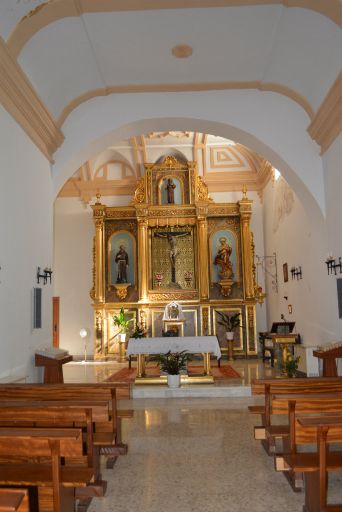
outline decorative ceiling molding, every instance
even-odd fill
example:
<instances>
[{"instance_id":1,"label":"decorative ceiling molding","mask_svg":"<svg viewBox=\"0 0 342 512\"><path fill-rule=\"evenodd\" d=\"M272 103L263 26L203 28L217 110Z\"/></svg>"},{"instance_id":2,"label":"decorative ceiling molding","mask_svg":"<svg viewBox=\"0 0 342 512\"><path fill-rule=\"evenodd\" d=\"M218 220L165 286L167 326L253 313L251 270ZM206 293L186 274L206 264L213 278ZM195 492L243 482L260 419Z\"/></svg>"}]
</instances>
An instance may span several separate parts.
<instances>
[{"instance_id":1,"label":"decorative ceiling molding","mask_svg":"<svg viewBox=\"0 0 342 512\"><path fill-rule=\"evenodd\" d=\"M64 136L60 129L56 125L55 121L46 107L40 99L27 77L11 54L2 38L0 36L0 102L12 117L14 118L49 161L53 162L53 154L64 140Z\"/></svg>"},{"instance_id":2,"label":"decorative ceiling molding","mask_svg":"<svg viewBox=\"0 0 342 512\"><path fill-rule=\"evenodd\" d=\"M308 132L313 139L321 146L321 154L324 154L325 152L342 131L342 71L340 73L332 86L308 128Z\"/></svg>"},{"instance_id":3,"label":"decorative ceiling molding","mask_svg":"<svg viewBox=\"0 0 342 512\"><path fill-rule=\"evenodd\" d=\"M181 0L70 0L51 0L25 15L14 28L9 38L8 43L13 55L17 57L21 50L34 34L49 24L64 18L79 16L84 13L152 10L202 8L208 8L238 6L281 5L288 8L297 7L312 10L327 17L342 28L342 6L340 0L189 0L185 2Z\"/></svg>"},{"instance_id":4,"label":"decorative ceiling molding","mask_svg":"<svg viewBox=\"0 0 342 512\"><path fill-rule=\"evenodd\" d=\"M270 83L263 83L259 81L242 81L238 82L230 81L222 82L211 82L167 84L121 85L94 89L83 94L71 101L63 110L57 121L59 127L61 127L70 113L81 104L95 97L102 96L107 96L113 94L141 93L154 92L183 92L200 91L223 90L255 89L262 91L275 92L287 96L301 106L306 112L311 120L314 116L314 111L311 105L305 98L295 91L287 87L280 84Z\"/></svg>"}]
</instances>

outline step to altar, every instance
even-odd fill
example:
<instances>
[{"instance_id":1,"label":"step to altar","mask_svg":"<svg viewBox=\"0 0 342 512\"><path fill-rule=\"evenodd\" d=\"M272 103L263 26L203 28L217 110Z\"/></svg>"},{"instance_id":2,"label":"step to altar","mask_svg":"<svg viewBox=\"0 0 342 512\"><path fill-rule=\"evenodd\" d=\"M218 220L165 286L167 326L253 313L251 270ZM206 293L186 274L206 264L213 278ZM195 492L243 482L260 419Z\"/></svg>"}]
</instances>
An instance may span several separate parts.
<instances>
[{"instance_id":1,"label":"step to altar","mask_svg":"<svg viewBox=\"0 0 342 512\"><path fill-rule=\"evenodd\" d=\"M199 398L220 397L251 397L251 386L231 385L222 385L218 386L212 385L183 385L178 388L170 388L166 385L158 386L159 385L151 386L152 385L145 386L141 384L133 386L132 394L134 399L139 398L177 398L188 397L186 398L195 397Z\"/></svg>"}]
</instances>

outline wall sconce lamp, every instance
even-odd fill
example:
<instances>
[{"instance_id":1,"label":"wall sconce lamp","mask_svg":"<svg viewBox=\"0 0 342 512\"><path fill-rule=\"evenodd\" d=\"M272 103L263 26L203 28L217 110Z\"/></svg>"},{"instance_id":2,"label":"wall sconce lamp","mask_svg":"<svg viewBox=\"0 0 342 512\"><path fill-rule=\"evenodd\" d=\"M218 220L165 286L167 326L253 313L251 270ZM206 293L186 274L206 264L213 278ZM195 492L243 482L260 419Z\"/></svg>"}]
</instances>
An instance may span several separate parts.
<instances>
[{"instance_id":1,"label":"wall sconce lamp","mask_svg":"<svg viewBox=\"0 0 342 512\"><path fill-rule=\"evenodd\" d=\"M342 263L341 258L340 256L338 262L336 262L336 259L331 255L330 255L325 262L327 266L328 275L333 274L333 270L335 276L337 273L337 269L339 269L339 272L342 273Z\"/></svg>"},{"instance_id":2,"label":"wall sconce lamp","mask_svg":"<svg viewBox=\"0 0 342 512\"><path fill-rule=\"evenodd\" d=\"M268 255L262 256L255 255L256 262L257 278L258 276L258 268L260 267L264 275L268 274L271 278L272 289L277 293L278 291L277 265L276 257L276 253L272 253L274 254L269 256Z\"/></svg>"},{"instance_id":3,"label":"wall sconce lamp","mask_svg":"<svg viewBox=\"0 0 342 512\"><path fill-rule=\"evenodd\" d=\"M48 278L51 285L51 277L53 272L51 269L51 267L45 267L45 270L44 268L43 273L41 273L41 269L39 266L37 269L37 284L41 283L40 282L40 279L43 279L43 283L44 285L47 284L47 283Z\"/></svg>"},{"instance_id":4,"label":"wall sconce lamp","mask_svg":"<svg viewBox=\"0 0 342 512\"><path fill-rule=\"evenodd\" d=\"M292 267L291 269L291 273L292 279L298 278L297 279L297 280L302 279L302 271L301 266L297 267Z\"/></svg>"}]
</instances>

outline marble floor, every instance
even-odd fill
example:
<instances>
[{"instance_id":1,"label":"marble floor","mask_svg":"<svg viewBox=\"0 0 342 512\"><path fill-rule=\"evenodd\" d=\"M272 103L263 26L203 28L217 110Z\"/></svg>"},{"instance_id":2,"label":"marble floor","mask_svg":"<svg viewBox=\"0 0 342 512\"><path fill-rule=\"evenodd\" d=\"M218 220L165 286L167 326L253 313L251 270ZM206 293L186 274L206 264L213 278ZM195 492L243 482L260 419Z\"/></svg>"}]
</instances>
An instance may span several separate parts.
<instances>
[{"instance_id":1,"label":"marble floor","mask_svg":"<svg viewBox=\"0 0 342 512\"><path fill-rule=\"evenodd\" d=\"M293 493L283 475L274 471L272 458L266 455L260 444L253 439L253 427L255 420L246 409L252 398L208 399L199 398L162 400L156 399L133 400L134 419L125 420L123 435L129 446L128 454L119 458L113 470L103 470L103 478L108 481L107 495L103 498L94 500L88 512L174 512L178 510L184 512L248 512L278 512L283 509L289 512L301 512L304 498L303 493ZM331 499L342 501L342 475L334 476L330 484Z\"/></svg>"},{"instance_id":2,"label":"marble floor","mask_svg":"<svg viewBox=\"0 0 342 512\"><path fill-rule=\"evenodd\" d=\"M63 365L64 380L67 382L90 382L103 381L111 375L123 368L127 368L128 363L120 363L116 361L100 362L89 361L85 362L78 362L74 361ZM230 362L223 358L222 363L223 366L229 364L240 374L241 378L225 379L215 380L214 386L248 386L253 378L272 377L279 373L279 369L271 367L270 363L266 362L265 364L259 359L236 359ZM201 364L201 360L190 362L190 366ZM217 366L217 362L212 360L212 366ZM135 367L135 361L131 366Z\"/></svg>"},{"instance_id":3,"label":"marble floor","mask_svg":"<svg viewBox=\"0 0 342 512\"><path fill-rule=\"evenodd\" d=\"M272 457L267 456L260 444L253 439L253 427L257 419L248 413L247 406L255 402L254 397L205 398L135 399L123 405L134 409L134 419L123 420L123 438L129 447L128 454L119 458L112 470L103 469L103 477L108 483L106 497L93 500L88 512L173 512L177 510L184 512L250 512L278 512L283 509L289 512L301 512L304 498L303 493L293 493L283 475L274 471ZM99 381L110 375L120 367L119 363L85 364L72 363L63 366L65 381ZM241 374L244 385L248 385L251 377L275 372L258 361L237 361L232 364ZM342 473L332 475L329 485L330 499L334 502L342 502Z\"/></svg>"}]
</instances>

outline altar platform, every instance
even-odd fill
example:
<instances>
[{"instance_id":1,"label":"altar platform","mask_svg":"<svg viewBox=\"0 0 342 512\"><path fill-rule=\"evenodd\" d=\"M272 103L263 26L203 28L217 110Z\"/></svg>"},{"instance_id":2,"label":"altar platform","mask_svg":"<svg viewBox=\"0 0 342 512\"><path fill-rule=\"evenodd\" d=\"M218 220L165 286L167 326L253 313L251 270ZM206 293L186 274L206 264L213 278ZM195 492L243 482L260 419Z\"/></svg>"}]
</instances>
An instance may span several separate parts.
<instances>
[{"instance_id":1,"label":"altar platform","mask_svg":"<svg viewBox=\"0 0 342 512\"><path fill-rule=\"evenodd\" d=\"M164 385L145 386L141 384L137 385L132 384L133 390L133 398L177 398L194 397L198 398L205 397L246 397L251 396L250 382L254 378L272 377L276 375L278 370L274 368L268 363L264 363L259 359L240 359L228 362L240 376L240 378L226 378L214 379L214 383L206 385L196 384L184 384L179 388L172 389ZM74 361L64 365L63 369L65 382L101 382L106 380L121 369L128 368L128 363L121 363L114 361L101 362L95 361L87 361L86 363ZM227 364L227 361L223 359L222 364ZM217 362L212 362L214 368ZM198 365L198 361L192 363Z\"/></svg>"}]
</instances>

